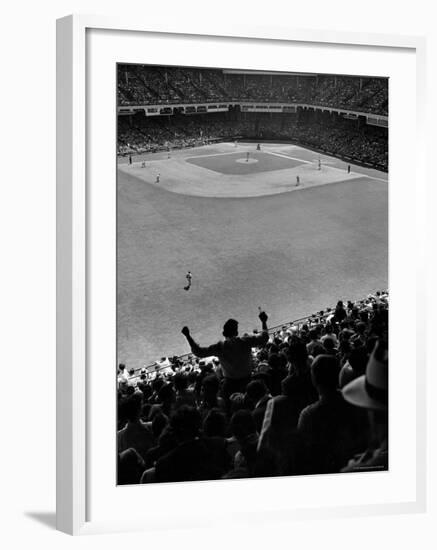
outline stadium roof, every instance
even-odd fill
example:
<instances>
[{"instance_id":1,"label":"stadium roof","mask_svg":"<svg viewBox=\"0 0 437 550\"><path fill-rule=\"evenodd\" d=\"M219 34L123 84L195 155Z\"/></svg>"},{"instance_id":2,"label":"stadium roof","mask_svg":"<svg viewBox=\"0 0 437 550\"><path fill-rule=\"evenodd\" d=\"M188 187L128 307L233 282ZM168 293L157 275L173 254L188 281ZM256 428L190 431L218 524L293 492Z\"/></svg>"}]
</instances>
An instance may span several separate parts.
<instances>
[{"instance_id":1,"label":"stadium roof","mask_svg":"<svg viewBox=\"0 0 437 550\"><path fill-rule=\"evenodd\" d=\"M269 75L279 75L311 77L323 76L334 77L342 77L365 78L382 79L386 80L388 78L383 76L365 75L348 74L336 73L312 73L304 72L282 71L255 70L235 69L221 69L223 73L228 74L251 74L258 75L262 74Z\"/></svg>"},{"instance_id":2,"label":"stadium roof","mask_svg":"<svg viewBox=\"0 0 437 550\"><path fill-rule=\"evenodd\" d=\"M290 76L288 75L299 76L310 76L315 77L318 75L315 73L293 72L277 71L248 70L239 69L223 69L223 73L230 74L252 74L259 75L263 74L268 75L285 75Z\"/></svg>"}]
</instances>

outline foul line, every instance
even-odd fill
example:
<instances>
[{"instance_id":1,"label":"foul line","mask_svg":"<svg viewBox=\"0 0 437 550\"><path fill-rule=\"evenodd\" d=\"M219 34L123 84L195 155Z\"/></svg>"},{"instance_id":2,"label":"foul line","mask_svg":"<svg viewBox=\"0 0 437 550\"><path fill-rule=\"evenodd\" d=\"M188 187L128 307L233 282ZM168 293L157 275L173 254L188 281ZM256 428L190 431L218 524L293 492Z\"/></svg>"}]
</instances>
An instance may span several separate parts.
<instances>
[{"instance_id":1,"label":"foul line","mask_svg":"<svg viewBox=\"0 0 437 550\"><path fill-rule=\"evenodd\" d=\"M234 151L236 152L227 152L211 154L203 155L198 155L187 157L183 160L189 160L195 158L203 158L219 156L235 154L239 151ZM240 153L243 154L243 152Z\"/></svg>"},{"instance_id":2,"label":"foul line","mask_svg":"<svg viewBox=\"0 0 437 550\"><path fill-rule=\"evenodd\" d=\"M313 162L286 155L285 154L268 151L263 151L268 154L293 160L303 163L311 164L315 164Z\"/></svg>"},{"instance_id":3,"label":"foul line","mask_svg":"<svg viewBox=\"0 0 437 550\"><path fill-rule=\"evenodd\" d=\"M289 156L282 153L277 153L269 151L263 151L266 153L277 156L298 161L303 163L310 164L315 164L315 162L301 159L294 157ZM356 175L356 177L365 177L376 180L386 183L388 183L388 179L381 178L367 174L365 174L358 172L352 172L351 170L350 174ZM330 166L330 168L335 170L342 171L342 169L335 166Z\"/></svg>"},{"instance_id":4,"label":"foul line","mask_svg":"<svg viewBox=\"0 0 437 550\"><path fill-rule=\"evenodd\" d=\"M354 172L354 174L357 174L359 176L365 177L376 180L386 183L388 183L388 179L379 178L377 177L365 174L361 174L361 173Z\"/></svg>"}]
</instances>

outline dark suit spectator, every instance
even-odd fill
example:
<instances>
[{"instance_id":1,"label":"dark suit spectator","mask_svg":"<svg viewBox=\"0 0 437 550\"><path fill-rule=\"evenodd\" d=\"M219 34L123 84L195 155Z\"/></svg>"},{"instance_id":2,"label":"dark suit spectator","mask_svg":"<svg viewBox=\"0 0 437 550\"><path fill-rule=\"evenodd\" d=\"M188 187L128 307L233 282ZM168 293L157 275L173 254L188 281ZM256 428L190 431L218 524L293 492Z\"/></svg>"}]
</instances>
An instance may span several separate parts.
<instances>
[{"instance_id":1,"label":"dark suit spectator","mask_svg":"<svg viewBox=\"0 0 437 550\"><path fill-rule=\"evenodd\" d=\"M364 421L362 417L358 418L353 409L345 400L338 388L339 370L338 362L334 357L327 355L320 355L314 359L311 369L313 383L319 394L318 401L306 407L300 414L298 425L298 429L304 440L306 469L308 473L329 473L338 472L347 458L351 456L353 449L358 450L362 439L356 434L363 434Z\"/></svg>"},{"instance_id":2,"label":"dark suit spectator","mask_svg":"<svg viewBox=\"0 0 437 550\"><path fill-rule=\"evenodd\" d=\"M117 485L138 484L140 481L141 476L145 468L145 462L136 450L132 448L127 449L118 454L117 473Z\"/></svg>"},{"instance_id":3,"label":"dark suit spectator","mask_svg":"<svg viewBox=\"0 0 437 550\"><path fill-rule=\"evenodd\" d=\"M220 387L220 382L218 378L214 373L204 377L201 382L199 409L202 419L212 410L217 409L223 412L226 410L225 401L218 395Z\"/></svg>"},{"instance_id":4,"label":"dark suit spectator","mask_svg":"<svg viewBox=\"0 0 437 550\"><path fill-rule=\"evenodd\" d=\"M319 330L315 328L312 328L309 333L310 340L307 346L307 350L308 354L314 358L318 355L323 354L325 351L322 343L319 337Z\"/></svg>"},{"instance_id":5,"label":"dark suit spectator","mask_svg":"<svg viewBox=\"0 0 437 550\"><path fill-rule=\"evenodd\" d=\"M226 442L224 438L216 437L210 438L200 437L201 419L199 412L194 407L181 406L174 414L171 420L171 428L179 445L174 450L158 459L155 468L155 482L164 482L188 481L218 479L222 477L228 470L230 465L229 456L226 449Z\"/></svg>"},{"instance_id":6,"label":"dark suit spectator","mask_svg":"<svg viewBox=\"0 0 437 550\"><path fill-rule=\"evenodd\" d=\"M258 433L262 430L261 429L267 404L271 397L265 384L261 379L250 381L247 387L246 393L246 397L249 409L252 410L252 415L254 419L256 429Z\"/></svg>"},{"instance_id":7,"label":"dark suit spectator","mask_svg":"<svg viewBox=\"0 0 437 550\"><path fill-rule=\"evenodd\" d=\"M154 440L151 430L147 425L140 420L142 405L142 397L138 394L134 394L121 403L120 408L120 416L127 420L124 428L120 429L117 434L117 447L119 453L125 450L132 448L144 459L148 450L153 446Z\"/></svg>"}]
</instances>

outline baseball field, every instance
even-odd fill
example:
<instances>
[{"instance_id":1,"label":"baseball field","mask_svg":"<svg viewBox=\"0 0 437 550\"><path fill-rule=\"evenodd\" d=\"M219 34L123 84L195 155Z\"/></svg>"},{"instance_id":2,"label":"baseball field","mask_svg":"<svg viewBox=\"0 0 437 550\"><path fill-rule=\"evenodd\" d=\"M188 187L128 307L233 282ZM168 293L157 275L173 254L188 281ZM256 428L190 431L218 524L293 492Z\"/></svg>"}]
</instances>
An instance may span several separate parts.
<instances>
[{"instance_id":1,"label":"baseball field","mask_svg":"<svg viewBox=\"0 0 437 550\"><path fill-rule=\"evenodd\" d=\"M135 156L131 165L126 158L119 159L117 185L117 334L118 361L136 369L164 356L178 355L190 351L180 331L183 325L189 325L194 338L202 344L210 344L220 337L223 323L231 316L240 322L240 333L249 332L259 325L257 314L259 305L268 312L270 325L278 325L336 304L337 300L359 299L374 291L388 287L388 174L352 165L349 173L345 162L294 145L262 143L259 151L254 143L221 143L197 148ZM191 290L184 290L187 270L193 275Z\"/></svg>"}]
</instances>

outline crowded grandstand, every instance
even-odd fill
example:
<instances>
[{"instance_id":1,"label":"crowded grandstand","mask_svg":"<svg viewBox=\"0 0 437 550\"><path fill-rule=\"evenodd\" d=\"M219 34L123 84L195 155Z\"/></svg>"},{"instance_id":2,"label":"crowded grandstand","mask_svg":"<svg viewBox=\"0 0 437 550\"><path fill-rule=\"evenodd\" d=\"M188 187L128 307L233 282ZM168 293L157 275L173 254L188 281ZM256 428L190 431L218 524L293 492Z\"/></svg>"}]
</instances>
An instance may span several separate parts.
<instances>
[{"instance_id":1,"label":"crowded grandstand","mask_svg":"<svg viewBox=\"0 0 437 550\"><path fill-rule=\"evenodd\" d=\"M387 424L388 390L387 350L388 334L388 293L379 291L363 300L343 302L313 315L269 330L267 313L260 312L261 330L238 337L238 321L231 319L223 326L224 341L205 348L200 347L191 336L187 326L182 329L193 352L185 357L163 358L150 368L137 372L120 363L117 375L118 397L118 484L185 481L384 470L388 468L388 428Z\"/></svg>"}]
</instances>

